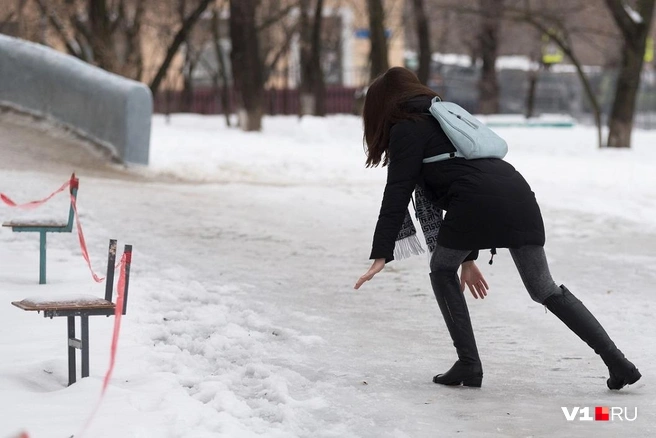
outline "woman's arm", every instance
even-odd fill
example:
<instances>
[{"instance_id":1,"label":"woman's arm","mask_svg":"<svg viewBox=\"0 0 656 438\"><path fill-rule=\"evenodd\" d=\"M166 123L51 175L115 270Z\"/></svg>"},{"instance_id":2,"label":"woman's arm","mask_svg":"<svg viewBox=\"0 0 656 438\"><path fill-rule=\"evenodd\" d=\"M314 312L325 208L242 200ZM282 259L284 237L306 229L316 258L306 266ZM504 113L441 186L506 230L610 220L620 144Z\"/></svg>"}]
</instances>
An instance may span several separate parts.
<instances>
[{"instance_id":1,"label":"woman's arm","mask_svg":"<svg viewBox=\"0 0 656 438\"><path fill-rule=\"evenodd\" d=\"M392 126L390 134L388 174L379 216L374 235L370 259L383 259L388 262L394 259L393 254L395 243L403 222L412 193L418 181L422 169L423 151L423 143L414 135L415 123L411 121L404 121Z\"/></svg>"},{"instance_id":2,"label":"woman's arm","mask_svg":"<svg viewBox=\"0 0 656 438\"><path fill-rule=\"evenodd\" d=\"M388 174L379 216L374 235L370 259L374 260L370 268L356 283L354 288L359 289L365 282L370 280L383 269L386 263L394 259L393 253L397 237L401 228L412 193L419 179L423 163L423 146L414 134L414 123L410 121L405 121L392 126L390 134Z\"/></svg>"}]
</instances>

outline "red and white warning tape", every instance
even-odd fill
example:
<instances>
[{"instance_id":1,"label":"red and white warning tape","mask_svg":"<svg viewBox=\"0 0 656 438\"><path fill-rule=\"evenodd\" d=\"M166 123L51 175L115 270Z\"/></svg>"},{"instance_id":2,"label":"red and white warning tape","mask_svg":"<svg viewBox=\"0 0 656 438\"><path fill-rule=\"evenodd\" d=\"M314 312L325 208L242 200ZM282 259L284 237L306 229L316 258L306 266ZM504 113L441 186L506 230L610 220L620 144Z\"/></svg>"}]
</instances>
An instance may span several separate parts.
<instances>
[{"instance_id":1,"label":"red and white warning tape","mask_svg":"<svg viewBox=\"0 0 656 438\"><path fill-rule=\"evenodd\" d=\"M123 253L120 263L119 272L119 276L116 288L117 297L115 306L113 334L112 335L112 341L110 349L110 359L109 366L104 377L101 393L94 409L87 419L81 433L74 435L78 438L82 437L91 423L100 407L113 373L118 345L118 341L124 304L126 280L126 266L131 263L131 253Z\"/></svg>"},{"instance_id":2,"label":"red and white warning tape","mask_svg":"<svg viewBox=\"0 0 656 438\"><path fill-rule=\"evenodd\" d=\"M73 173L71 178L58 189L47 197L41 200L33 201L23 204L18 204L6 195L4 193L0 193L0 199L9 207L23 209L31 209L39 207L69 187L77 189L79 182ZM74 212L78 237L83 257L88 267L95 282L101 283L105 278L96 274L92 267L84 235L77 208L75 196L71 193L71 202Z\"/></svg>"},{"instance_id":3,"label":"red and white warning tape","mask_svg":"<svg viewBox=\"0 0 656 438\"><path fill-rule=\"evenodd\" d=\"M107 390L114 369L116 356L125 296L126 276L126 266L131 263L131 253L124 253L117 267L119 268L119 276L116 288L117 296L115 307L114 320L109 366L104 378L100 396L94 409L87 419L81 432L76 437L82 437L94 418L99 408ZM24 209L30 209L38 207L69 187L76 188L78 181L73 174L70 180L63 184L60 188L44 199L23 204L18 204L3 193L0 193L0 200L10 207ZM100 283L106 279L97 275L92 268L87 247L77 209L76 200L71 192L71 204L74 211L79 241L83 256L91 272L94 281ZM30 438L28 432L22 432L15 438Z\"/></svg>"},{"instance_id":4,"label":"red and white warning tape","mask_svg":"<svg viewBox=\"0 0 656 438\"><path fill-rule=\"evenodd\" d=\"M0 200L10 207L13 207L23 209L32 209L40 206L48 201L52 198L59 193L63 191L71 185L75 178L75 175L73 174L70 180L65 183L58 189L47 197L41 200L36 201L32 201L24 204L18 204L6 195L4 193L0 193Z\"/></svg>"}]
</instances>

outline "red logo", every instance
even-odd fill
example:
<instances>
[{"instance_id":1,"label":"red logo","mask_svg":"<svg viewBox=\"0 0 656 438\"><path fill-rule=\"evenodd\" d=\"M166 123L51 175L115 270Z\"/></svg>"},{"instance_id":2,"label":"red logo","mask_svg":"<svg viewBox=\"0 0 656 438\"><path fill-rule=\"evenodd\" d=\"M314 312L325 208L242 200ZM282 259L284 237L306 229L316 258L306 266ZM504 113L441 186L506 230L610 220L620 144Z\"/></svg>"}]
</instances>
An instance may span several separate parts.
<instances>
[{"instance_id":1,"label":"red logo","mask_svg":"<svg viewBox=\"0 0 656 438\"><path fill-rule=\"evenodd\" d=\"M609 407L606 407L599 406L595 407L595 421L609 421Z\"/></svg>"}]
</instances>

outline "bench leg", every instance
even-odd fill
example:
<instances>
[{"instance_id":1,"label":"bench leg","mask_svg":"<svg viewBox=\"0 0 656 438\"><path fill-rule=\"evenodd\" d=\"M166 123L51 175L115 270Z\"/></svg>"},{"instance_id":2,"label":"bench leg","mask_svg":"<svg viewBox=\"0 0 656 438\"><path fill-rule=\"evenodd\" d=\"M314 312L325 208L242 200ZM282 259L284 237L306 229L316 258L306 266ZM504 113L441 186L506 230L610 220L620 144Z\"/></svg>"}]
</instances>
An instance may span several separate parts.
<instances>
[{"instance_id":1,"label":"bench leg","mask_svg":"<svg viewBox=\"0 0 656 438\"><path fill-rule=\"evenodd\" d=\"M39 271L39 284L46 284L46 232L42 231L40 233L40 248Z\"/></svg>"},{"instance_id":2,"label":"bench leg","mask_svg":"<svg viewBox=\"0 0 656 438\"><path fill-rule=\"evenodd\" d=\"M89 333L88 316L84 315L80 317L81 319L81 363L81 374L82 378L89 376Z\"/></svg>"},{"instance_id":3,"label":"bench leg","mask_svg":"<svg viewBox=\"0 0 656 438\"><path fill-rule=\"evenodd\" d=\"M75 339L75 320L73 316L67 317L68 333L68 364L69 382L69 386L76 382L76 358L75 347L71 345L70 340Z\"/></svg>"}]
</instances>

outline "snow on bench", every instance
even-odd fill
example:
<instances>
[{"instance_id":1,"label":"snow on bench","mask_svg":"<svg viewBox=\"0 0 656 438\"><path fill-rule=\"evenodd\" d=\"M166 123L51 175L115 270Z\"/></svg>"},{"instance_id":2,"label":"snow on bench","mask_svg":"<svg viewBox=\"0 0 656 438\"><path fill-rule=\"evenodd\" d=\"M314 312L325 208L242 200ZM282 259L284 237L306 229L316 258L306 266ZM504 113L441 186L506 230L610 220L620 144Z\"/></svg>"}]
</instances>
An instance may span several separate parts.
<instances>
[{"instance_id":1,"label":"snow on bench","mask_svg":"<svg viewBox=\"0 0 656 438\"><path fill-rule=\"evenodd\" d=\"M43 312L45 318L67 317L68 363L69 386L76 382L76 349L81 350L81 374L82 378L89 376L89 335L88 316L110 316L115 314L116 304L112 300L116 258L117 241L112 239L109 244L105 294L104 299L91 295L68 295L26 298L20 301L15 301L10 304L27 311ZM125 259L124 296L122 314L126 315L132 249L132 245L125 245L124 251ZM76 339L75 326L75 316L80 317L81 339Z\"/></svg>"}]
</instances>

